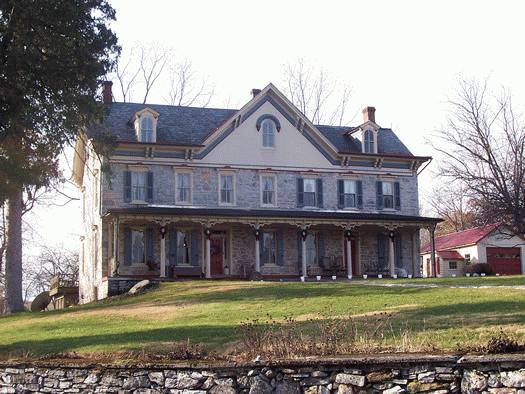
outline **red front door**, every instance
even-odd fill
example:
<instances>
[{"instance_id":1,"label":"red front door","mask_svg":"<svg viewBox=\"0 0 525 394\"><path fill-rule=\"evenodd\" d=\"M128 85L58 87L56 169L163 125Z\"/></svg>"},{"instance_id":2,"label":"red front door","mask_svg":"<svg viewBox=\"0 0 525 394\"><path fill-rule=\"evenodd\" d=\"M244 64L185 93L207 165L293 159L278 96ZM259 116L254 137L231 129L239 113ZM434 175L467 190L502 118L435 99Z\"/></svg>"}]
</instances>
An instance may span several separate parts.
<instances>
[{"instance_id":1,"label":"red front door","mask_svg":"<svg viewBox=\"0 0 525 394\"><path fill-rule=\"evenodd\" d=\"M222 275L223 273L224 244L225 237L221 234L212 234L210 238L210 248L211 254L210 252L211 268L211 275Z\"/></svg>"}]
</instances>

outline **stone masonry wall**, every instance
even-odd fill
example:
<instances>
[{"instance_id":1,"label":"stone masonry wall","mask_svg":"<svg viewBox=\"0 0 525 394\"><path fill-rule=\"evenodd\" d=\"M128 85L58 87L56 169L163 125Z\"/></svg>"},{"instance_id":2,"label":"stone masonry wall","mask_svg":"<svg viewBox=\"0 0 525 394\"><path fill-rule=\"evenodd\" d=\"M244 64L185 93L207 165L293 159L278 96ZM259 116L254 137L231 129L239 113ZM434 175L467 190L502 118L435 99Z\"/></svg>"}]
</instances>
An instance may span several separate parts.
<instances>
[{"instance_id":1,"label":"stone masonry wall","mask_svg":"<svg viewBox=\"0 0 525 394\"><path fill-rule=\"evenodd\" d=\"M219 206L218 197L218 182L220 170L214 168L192 167L192 206L215 207ZM248 169L234 170L235 178L235 206L241 208L261 208L260 199L260 171ZM175 171L172 166L151 164L148 168L154 173L153 204L166 205L175 205ZM124 182L124 172L128 166L122 164L112 164L113 175L110 181L106 180L102 185L102 211L111 208L133 206L124 202L123 196ZM302 176L298 172L288 171L280 171L275 174L277 182L277 207L281 209L297 209L296 197L297 177ZM406 215L418 215L419 211L417 176L400 176L394 179L400 182L401 200L401 210L395 213ZM323 209L337 209L337 181L341 177L336 173L323 173ZM360 175L359 179L363 180L363 212L376 212L376 181L383 178L374 175Z\"/></svg>"},{"instance_id":2,"label":"stone masonry wall","mask_svg":"<svg viewBox=\"0 0 525 394\"><path fill-rule=\"evenodd\" d=\"M392 355L355 358L286 362L271 364L252 364L211 366L167 365L96 365L22 364L8 363L0 364L0 393L114 393L153 394L162 393L185 394L234 394L238 393L255 394L332 394L374 393L393 394L426 392L437 393L525 393L525 355L478 357Z\"/></svg>"}]
</instances>

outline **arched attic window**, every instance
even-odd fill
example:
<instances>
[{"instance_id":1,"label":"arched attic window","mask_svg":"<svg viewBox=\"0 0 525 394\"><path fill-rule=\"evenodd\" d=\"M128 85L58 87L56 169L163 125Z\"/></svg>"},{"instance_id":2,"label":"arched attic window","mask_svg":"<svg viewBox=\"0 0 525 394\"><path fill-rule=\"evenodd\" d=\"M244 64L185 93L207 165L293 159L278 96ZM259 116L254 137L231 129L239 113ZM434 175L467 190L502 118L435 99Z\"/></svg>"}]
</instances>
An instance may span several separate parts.
<instances>
[{"instance_id":1,"label":"arched attic window","mask_svg":"<svg viewBox=\"0 0 525 394\"><path fill-rule=\"evenodd\" d=\"M271 119L265 119L262 123L262 129L263 147L267 148L271 148L275 147L275 136L276 126L273 120Z\"/></svg>"},{"instance_id":2,"label":"arched attic window","mask_svg":"<svg viewBox=\"0 0 525 394\"><path fill-rule=\"evenodd\" d=\"M364 133L363 146L365 154L366 153L375 153L375 139L374 132L371 130L366 130Z\"/></svg>"},{"instance_id":3,"label":"arched attic window","mask_svg":"<svg viewBox=\"0 0 525 394\"><path fill-rule=\"evenodd\" d=\"M146 115L144 116L143 116L140 122L140 130L141 142L145 142L149 143L153 142L153 120L150 116Z\"/></svg>"}]
</instances>

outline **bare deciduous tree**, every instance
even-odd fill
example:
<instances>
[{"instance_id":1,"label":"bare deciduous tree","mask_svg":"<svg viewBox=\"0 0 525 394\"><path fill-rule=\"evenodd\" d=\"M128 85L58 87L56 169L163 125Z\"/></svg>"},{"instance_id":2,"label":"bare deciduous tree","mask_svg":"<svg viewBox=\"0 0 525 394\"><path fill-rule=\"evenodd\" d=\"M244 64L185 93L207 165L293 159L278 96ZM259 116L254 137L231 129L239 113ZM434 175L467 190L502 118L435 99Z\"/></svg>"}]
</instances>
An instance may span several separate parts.
<instances>
[{"instance_id":1,"label":"bare deciduous tree","mask_svg":"<svg viewBox=\"0 0 525 394\"><path fill-rule=\"evenodd\" d=\"M135 56L136 50L131 49L129 53L124 56L121 55L120 61L116 64L115 73L116 77L119 84L123 102L128 102L132 101L132 95L133 91L132 89L138 76L140 72L140 68L136 67L135 69L133 66L133 60Z\"/></svg>"},{"instance_id":2,"label":"bare deciduous tree","mask_svg":"<svg viewBox=\"0 0 525 394\"><path fill-rule=\"evenodd\" d=\"M467 196L465 185L460 184L458 185L450 182L445 185L439 185L434 188L431 195L428 199L428 204L432 210L432 214L445 220L437 225L436 235L443 235L468 229L476 226L480 223L477 219L476 212L472 205L472 201Z\"/></svg>"},{"instance_id":3,"label":"bare deciduous tree","mask_svg":"<svg viewBox=\"0 0 525 394\"><path fill-rule=\"evenodd\" d=\"M140 64L140 70L142 75L144 86L144 91L143 104L145 104L148 96L157 79L161 76L167 64L171 57L171 50L168 50L156 48L145 48L144 45L141 49Z\"/></svg>"},{"instance_id":4,"label":"bare deciduous tree","mask_svg":"<svg viewBox=\"0 0 525 394\"><path fill-rule=\"evenodd\" d=\"M49 247L45 246L36 258L27 260L24 269L25 301L30 297L49 290L51 280L55 277L59 277L63 283L67 283L71 285L78 283L79 263L79 257L77 253L62 247Z\"/></svg>"},{"instance_id":5,"label":"bare deciduous tree","mask_svg":"<svg viewBox=\"0 0 525 394\"><path fill-rule=\"evenodd\" d=\"M447 126L437 134L437 141L432 145L445 157L441 162L440 172L445 178L455 180L464 186L466 196L474 201L479 214L487 222L503 221L519 234L525 234L525 129L520 117L514 110L510 94L504 90L497 98L490 93L487 82L461 81L456 99L450 102L452 109Z\"/></svg>"},{"instance_id":6,"label":"bare deciduous tree","mask_svg":"<svg viewBox=\"0 0 525 394\"><path fill-rule=\"evenodd\" d=\"M209 103L213 96L214 92L205 79L199 81L192 67L191 62L186 60L180 63L175 63L170 65L170 84L169 95L166 100L169 105L188 106L197 105L205 108Z\"/></svg>"},{"instance_id":7,"label":"bare deciduous tree","mask_svg":"<svg viewBox=\"0 0 525 394\"><path fill-rule=\"evenodd\" d=\"M345 84L341 84L329 78L325 71L321 69L315 69L306 65L303 59L299 59L295 64L289 64L285 71L285 92L292 102L313 124L345 125L347 121L346 117L347 111L346 111L351 92L350 87Z\"/></svg>"},{"instance_id":8,"label":"bare deciduous tree","mask_svg":"<svg viewBox=\"0 0 525 394\"><path fill-rule=\"evenodd\" d=\"M122 102L129 102L133 100L133 95L142 94L142 103L146 103L150 94L160 81L164 81L167 90L163 95L167 104L182 106L188 106L197 105L203 107L208 105L214 94L214 90L207 80L198 76L194 70L190 61L177 59L173 56L174 51L170 49L141 45L128 51L122 53L116 69L115 76L119 86L118 90Z\"/></svg>"}]
</instances>

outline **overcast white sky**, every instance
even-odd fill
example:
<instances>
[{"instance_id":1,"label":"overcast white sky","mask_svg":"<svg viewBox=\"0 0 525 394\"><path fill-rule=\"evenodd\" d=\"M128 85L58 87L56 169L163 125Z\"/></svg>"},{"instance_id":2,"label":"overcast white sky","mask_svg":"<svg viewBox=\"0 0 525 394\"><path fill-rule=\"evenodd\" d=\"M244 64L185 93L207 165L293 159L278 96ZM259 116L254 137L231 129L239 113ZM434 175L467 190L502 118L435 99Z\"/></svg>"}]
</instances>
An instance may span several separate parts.
<instances>
[{"instance_id":1,"label":"overcast white sky","mask_svg":"<svg viewBox=\"0 0 525 394\"><path fill-rule=\"evenodd\" d=\"M459 76L482 79L489 77L493 85L509 87L514 97L514 103L521 111L525 98L524 16L525 3L518 1L303 1L170 1L150 0L146 1L113 0L118 17L114 29L123 47L128 48L139 42L174 49L175 56L192 60L193 69L215 85L215 95L211 106L220 107L228 103L235 108L248 101L250 88L261 88L271 81L280 86L285 65L302 58L310 65L324 69L332 78L351 85L352 93L348 111L357 114L355 124L361 120L360 110L368 104L377 107L376 120L381 126L391 127L415 155L435 155L424 139L446 122L448 97L453 97ZM79 205L74 203L65 208L37 209L29 220L39 223L40 240L51 244L62 243L75 248L78 241L80 220ZM426 170L420 177L420 193L423 199L432 184L431 172ZM152 93L150 102L164 103L161 85Z\"/></svg>"}]
</instances>

